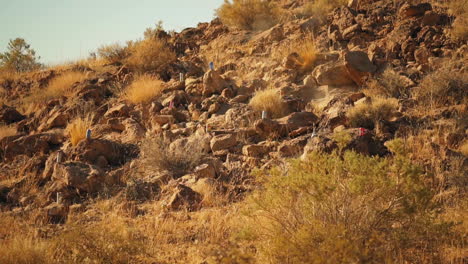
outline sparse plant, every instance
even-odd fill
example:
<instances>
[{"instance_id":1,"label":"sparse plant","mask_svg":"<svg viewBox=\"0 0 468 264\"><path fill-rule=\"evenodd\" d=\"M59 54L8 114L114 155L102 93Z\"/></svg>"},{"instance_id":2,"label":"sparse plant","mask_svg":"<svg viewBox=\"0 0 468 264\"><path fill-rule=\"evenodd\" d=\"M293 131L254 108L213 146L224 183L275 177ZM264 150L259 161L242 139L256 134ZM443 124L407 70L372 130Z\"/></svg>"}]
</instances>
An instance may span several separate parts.
<instances>
[{"instance_id":1,"label":"sparse plant","mask_svg":"<svg viewBox=\"0 0 468 264\"><path fill-rule=\"evenodd\" d=\"M351 127L362 127L370 129L374 128L378 121L383 121L391 119L396 114L398 107L398 101L393 98L374 98L371 103L364 103L356 106L350 109L347 114L348 122Z\"/></svg>"},{"instance_id":2,"label":"sparse plant","mask_svg":"<svg viewBox=\"0 0 468 264\"><path fill-rule=\"evenodd\" d=\"M426 106L430 106L437 107L449 104L459 104L468 102L468 97L466 92L468 89L468 74L457 70L450 65L440 69L428 75L423 79L418 87L414 89L414 95L418 101L422 103Z\"/></svg>"},{"instance_id":3,"label":"sparse plant","mask_svg":"<svg viewBox=\"0 0 468 264\"><path fill-rule=\"evenodd\" d=\"M75 119L67 125L66 130L67 133L70 139L73 146L76 146L81 140L85 139L87 130L92 126L92 117L88 116L86 117L79 117Z\"/></svg>"},{"instance_id":4,"label":"sparse plant","mask_svg":"<svg viewBox=\"0 0 468 264\"><path fill-rule=\"evenodd\" d=\"M169 148L170 142L160 137L156 138L147 140L142 145L142 150L143 156L141 161L142 163L142 167L146 170L158 171L165 170L171 172L175 176L182 176L186 173L188 173L198 165L203 157L206 150L204 150L200 140L195 139L193 140L188 140L184 148Z\"/></svg>"},{"instance_id":5,"label":"sparse plant","mask_svg":"<svg viewBox=\"0 0 468 264\"><path fill-rule=\"evenodd\" d=\"M240 243L250 242L255 249L257 263L387 263L418 262L424 260L430 262L440 262L442 253L441 249L447 242L450 232L451 224L434 220L437 207L432 200L433 194L426 185L424 172L404 157L392 158L368 157L349 151L341 155L337 153L328 154L313 152L303 161L291 161L286 172L278 168L258 173L259 179L264 182L264 187L255 192L246 200L245 216L240 219L244 226L236 236Z\"/></svg>"},{"instance_id":6,"label":"sparse plant","mask_svg":"<svg viewBox=\"0 0 468 264\"><path fill-rule=\"evenodd\" d=\"M260 90L256 91L249 104L254 110L259 111L265 111L274 118L282 117L286 112L286 106L282 99L279 89L268 89Z\"/></svg>"},{"instance_id":7,"label":"sparse plant","mask_svg":"<svg viewBox=\"0 0 468 264\"><path fill-rule=\"evenodd\" d=\"M117 43L113 43L115 44L101 46L97 51L98 55L109 63L114 63L120 61L122 61L129 56L127 48Z\"/></svg>"},{"instance_id":8,"label":"sparse plant","mask_svg":"<svg viewBox=\"0 0 468 264\"><path fill-rule=\"evenodd\" d=\"M451 13L456 17L452 25L451 31L451 35L455 40L466 41L468 38L468 0L453 0L448 2L448 6Z\"/></svg>"},{"instance_id":9,"label":"sparse plant","mask_svg":"<svg viewBox=\"0 0 468 264\"><path fill-rule=\"evenodd\" d=\"M129 101L133 103L144 103L149 101L162 94L164 88L164 84L163 82L148 75L140 75L125 89L122 95L122 98Z\"/></svg>"},{"instance_id":10,"label":"sparse plant","mask_svg":"<svg viewBox=\"0 0 468 264\"><path fill-rule=\"evenodd\" d=\"M56 98L62 96L68 96L71 94L74 83L82 82L86 77L85 73L77 71L68 71L70 72L65 72L51 80L43 93L37 95L37 99L42 100L46 100Z\"/></svg>"},{"instance_id":11,"label":"sparse plant","mask_svg":"<svg viewBox=\"0 0 468 264\"><path fill-rule=\"evenodd\" d=\"M10 40L7 47L8 51L0 54L0 67L10 71L20 72L24 72L39 69L42 65L38 61L41 57L36 57L36 53L24 39L20 38L13 39L15 40Z\"/></svg>"},{"instance_id":12,"label":"sparse plant","mask_svg":"<svg viewBox=\"0 0 468 264\"><path fill-rule=\"evenodd\" d=\"M317 18L323 23L326 19L326 15L332 10L337 7L343 6L347 4L348 0L311 0L313 1L308 1L308 3L300 10L300 14L304 16L312 16Z\"/></svg>"},{"instance_id":13,"label":"sparse plant","mask_svg":"<svg viewBox=\"0 0 468 264\"><path fill-rule=\"evenodd\" d=\"M271 27L277 23L280 18L280 14L278 6L271 1L255 0L231 0L233 1L226 0L220 8L216 10L216 14L226 26L247 30L263 30Z\"/></svg>"},{"instance_id":14,"label":"sparse plant","mask_svg":"<svg viewBox=\"0 0 468 264\"><path fill-rule=\"evenodd\" d=\"M400 75L391 68L387 68L382 74L375 79L371 80L368 85L368 89L365 93L379 96L392 97L396 98L407 97L409 96L409 89L406 89L407 85Z\"/></svg>"},{"instance_id":15,"label":"sparse plant","mask_svg":"<svg viewBox=\"0 0 468 264\"><path fill-rule=\"evenodd\" d=\"M132 43L129 49L131 54L127 60L128 64L133 67L142 71L155 70L175 60L176 56L174 52L169 48L168 44L164 40L157 38L147 38L143 40L135 43Z\"/></svg>"}]
</instances>

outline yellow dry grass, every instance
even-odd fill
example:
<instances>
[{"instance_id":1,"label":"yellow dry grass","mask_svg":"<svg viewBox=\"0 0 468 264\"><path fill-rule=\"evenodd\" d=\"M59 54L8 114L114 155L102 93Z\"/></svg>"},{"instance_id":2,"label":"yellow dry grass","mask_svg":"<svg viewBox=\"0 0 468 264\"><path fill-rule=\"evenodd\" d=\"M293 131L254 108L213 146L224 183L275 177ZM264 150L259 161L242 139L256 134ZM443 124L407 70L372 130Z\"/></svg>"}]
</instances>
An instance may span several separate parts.
<instances>
[{"instance_id":1,"label":"yellow dry grass","mask_svg":"<svg viewBox=\"0 0 468 264\"><path fill-rule=\"evenodd\" d=\"M89 116L85 117L79 117L75 119L70 123L68 124L66 128L66 132L70 139L73 146L77 145L78 143L86 137L86 132L92 125L92 118Z\"/></svg>"},{"instance_id":2,"label":"yellow dry grass","mask_svg":"<svg viewBox=\"0 0 468 264\"><path fill-rule=\"evenodd\" d=\"M145 103L162 94L162 92L164 89L164 85L162 81L154 78L148 75L141 75L134 80L131 85L126 88L123 93L122 98L129 101L133 103Z\"/></svg>"},{"instance_id":3,"label":"yellow dry grass","mask_svg":"<svg viewBox=\"0 0 468 264\"><path fill-rule=\"evenodd\" d=\"M335 8L341 6L346 5L348 1L346 0L314 0L305 5L300 12L302 15L309 16L313 16L317 18L323 22L325 21L327 14Z\"/></svg>"},{"instance_id":4,"label":"yellow dry grass","mask_svg":"<svg viewBox=\"0 0 468 264\"><path fill-rule=\"evenodd\" d=\"M223 23L229 27L237 28L247 30L264 30L276 24L280 18L280 11L277 5L271 1L253 0L234 0L230 1L225 1L221 7L215 11L216 13Z\"/></svg>"},{"instance_id":5,"label":"yellow dry grass","mask_svg":"<svg viewBox=\"0 0 468 264\"><path fill-rule=\"evenodd\" d=\"M297 53L298 57L295 61L295 65L297 65L299 71L304 72L311 71L315 67L315 63L318 57L319 52L315 44L315 39L310 35L305 37L294 40L281 46L275 51L273 56L280 62L281 62L288 56L293 53Z\"/></svg>"},{"instance_id":6,"label":"yellow dry grass","mask_svg":"<svg viewBox=\"0 0 468 264\"><path fill-rule=\"evenodd\" d=\"M256 91L254 95L249 104L254 110L259 111L267 111L269 115L274 118L282 117L286 112L286 106L283 101L279 89L266 89L264 90L260 90Z\"/></svg>"},{"instance_id":7,"label":"yellow dry grass","mask_svg":"<svg viewBox=\"0 0 468 264\"><path fill-rule=\"evenodd\" d=\"M17 132L16 128L11 126L7 126L3 125L5 126L0 126L0 140L6 137L11 136L16 134Z\"/></svg>"},{"instance_id":8,"label":"yellow dry grass","mask_svg":"<svg viewBox=\"0 0 468 264\"><path fill-rule=\"evenodd\" d=\"M175 60L176 56L174 52L170 49L165 41L157 38L148 38L138 42L130 47L131 56L127 59L127 63L132 67L139 70L144 71L152 70L157 69L162 66Z\"/></svg>"},{"instance_id":9,"label":"yellow dry grass","mask_svg":"<svg viewBox=\"0 0 468 264\"><path fill-rule=\"evenodd\" d=\"M80 82L84 80L86 76L83 72L73 71L69 71L71 72L66 72L51 80L44 92L40 97L46 100L56 98L62 96L69 96L72 91L72 88L75 83Z\"/></svg>"}]
</instances>

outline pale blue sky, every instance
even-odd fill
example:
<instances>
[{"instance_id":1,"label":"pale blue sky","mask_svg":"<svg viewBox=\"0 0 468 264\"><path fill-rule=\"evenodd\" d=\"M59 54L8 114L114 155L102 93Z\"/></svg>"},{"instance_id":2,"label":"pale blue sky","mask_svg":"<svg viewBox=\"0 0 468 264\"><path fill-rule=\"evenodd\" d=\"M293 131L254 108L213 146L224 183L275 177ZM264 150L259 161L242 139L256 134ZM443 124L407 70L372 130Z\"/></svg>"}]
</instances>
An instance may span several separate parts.
<instances>
[{"instance_id":1,"label":"pale blue sky","mask_svg":"<svg viewBox=\"0 0 468 264\"><path fill-rule=\"evenodd\" d=\"M0 0L0 52L5 51L9 40L18 37L24 38L41 57L41 62L49 64L55 64L87 57L89 53L104 44L119 42L123 44L128 40L142 38L145 28L154 26L155 22L162 20L165 29L179 31L187 27L194 27L200 22L210 22L214 17L214 10L222 4L224 0L71 0Z\"/></svg>"}]
</instances>

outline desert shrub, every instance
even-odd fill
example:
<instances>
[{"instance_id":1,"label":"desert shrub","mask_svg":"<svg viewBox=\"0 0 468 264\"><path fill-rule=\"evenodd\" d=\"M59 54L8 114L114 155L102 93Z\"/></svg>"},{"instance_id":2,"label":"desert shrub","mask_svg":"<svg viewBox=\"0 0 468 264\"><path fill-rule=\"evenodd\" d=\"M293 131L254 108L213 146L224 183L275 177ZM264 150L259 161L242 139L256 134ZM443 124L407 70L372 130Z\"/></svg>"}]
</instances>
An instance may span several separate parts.
<instances>
[{"instance_id":1,"label":"desert shrub","mask_svg":"<svg viewBox=\"0 0 468 264\"><path fill-rule=\"evenodd\" d=\"M362 127L370 129L374 128L378 121L383 121L391 119L396 114L398 106L398 101L393 98L383 99L385 98L374 98L371 103L363 103L356 106L350 109L347 114L348 122L351 127Z\"/></svg>"},{"instance_id":2,"label":"desert shrub","mask_svg":"<svg viewBox=\"0 0 468 264\"><path fill-rule=\"evenodd\" d=\"M70 139L73 146L76 146L81 140L85 139L87 129L91 128L92 124L92 119L89 115L88 117L79 117L75 119L67 125L66 130L66 132Z\"/></svg>"},{"instance_id":3,"label":"desert shrub","mask_svg":"<svg viewBox=\"0 0 468 264\"><path fill-rule=\"evenodd\" d=\"M226 26L247 30L263 30L269 28L277 23L279 19L279 10L276 4L270 1L256 0L234 0L230 1L225 1L221 7L216 10L216 14Z\"/></svg>"},{"instance_id":4,"label":"desert shrub","mask_svg":"<svg viewBox=\"0 0 468 264\"><path fill-rule=\"evenodd\" d=\"M8 44L7 51L3 53L0 53L0 68L10 71L19 72L25 72L34 70L38 69L43 66L37 61L41 58L37 56L36 57L36 53L24 39L20 38L13 39L15 40L10 40Z\"/></svg>"},{"instance_id":5,"label":"desert shrub","mask_svg":"<svg viewBox=\"0 0 468 264\"><path fill-rule=\"evenodd\" d=\"M68 96L72 92L72 88L75 83L83 81L86 77L85 73L77 71L70 71L62 74L56 77L51 80L43 93L37 95L37 99L42 100L46 100L56 98L62 96Z\"/></svg>"},{"instance_id":6,"label":"desert shrub","mask_svg":"<svg viewBox=\"0 0 468 264\"><path fill-rule=\"evenodd\" d=\"M379 96L399 98L404 97L409 97L409 91L410 90L406 89L407 85L403 78L396 72L391 68L387 68L382 74L375 79L371 80L368 85L367 94L371 94Z\"/></svg>"},{"instance_id":7,"label":"desert shrub","mask_svg":"<svg viewBox=\"0 0 468 264\"><path fill-rule=\"evenodd\" d=\"M346 0L311 0L313 1L308 1L308 3L300 10L300 14L303 16L312 16L317 18L323 22L326 20L326 17L329 12L335 8L341 6L346 5L348 1Z\"/></svg>"},{"instance_id":8,"label":"desert shrub","mask_svg":"<svg viewBox=\"0 0 468 264\"><path fill-rule=\"evenodd\" d=\"M142 103L147 102L151 100L155 97L161 95L163 90L164 90L164 86L163 82L148 75L140 75L124 90L122 95L123 99L127 100L133 103Z\"/></svg>"},{"instance_id":9,"label":"desert shrub","mask_svg":"<svg viewBox=\"0 0 468 264\"><path fill-rule=\"evenodd\" d=\"M182 176L186 173L188 173L198 165L204 156L205 150L201 139L195 138L191 140L187 140L186 145L175 148L169 148L170 143L171 142L160 137L157 138L149 139L144 142L141 147L143 155L141 161L142 169L153 171L168 171L172 173L176 176Z\"/></svg>"},{"instance_id":10,"label":"desert shrub","mask_svg":"<svg viewBox=\"0 0 468 264\"><path fill-rule=\"evenodd\" d=\"M467 101L468 79L468 73L458 71L449 65L448 66L440 69L428 75L423 79L418 87L414 89L414 95L418 101L424 105L428 106L428 105L437 107L449 104L459 104Z\"/></svg>"},{"instance_id":11,"label":"desert shrub","mask_svg":"<svg viewBox=\"0 0 468 264\"><path fill-rule=\"evenodd\" d=\"M468 38L468 0L453 0L448 3L449 9L452 15L457 16L452 25L451 32L451 36L456 40L466 41Z\"/></svg>"},{"instance_id":12,"label":"desert shrub","mask_svg":"<svg viewBox=\"0 0 468 264\"><path fill-rule=\"evenodd\" d=\"M314 152L302 161L295 160L290 162L287 171L278 168L257 173L264 186L246 200L245 216L241 220L245 226L237 235L237 239L256 248L257 263L420 263L440 263L439 250L446 240L451 225L436 221L434 217L437 206L432 202L433 194L425 183L426 177L424 172L418 167L409 162L407 158L399 154L392 158L369 157L352 152L326 154Z\"/></svg>"},{"instance_id":13,"label":"desert shrub","mask_svg":"<svg viewBox=\"0 0 468 264\"><path fill-rule=\"evenodd\" d=\"M117 43L113 43L115 44L101 46L97 51L98 55L109 63L113 63L116 62L121 61L128 57L128 52L127 48Z\"/></svg>"},{"instance_id":14,"label":"desert shrub","mask_svg":"<svg viewBox=\"0 0 468 264\"><path fill-rule=\"evenodd\" d=\"M286 113L286 106L283 101L278 89L265 89L256 91L249 104L254 110L259 111L267 111L269 115L274 118L281 117Z\"/></svg>"},{"instance_id":15,"label":"desert shrub","mask_svg":"<svg viewBox=\"0 0 468 264\"><path fill-rule=\"evenodd\" d=\"M132 44L131 44L129 48L131 54L127 60L128 64L133 67L142 71L155 70L162 66L175 60L177 55L172 51L164 40L157 38L147 38L143 40Z\"/></svg>"}]
</instances>

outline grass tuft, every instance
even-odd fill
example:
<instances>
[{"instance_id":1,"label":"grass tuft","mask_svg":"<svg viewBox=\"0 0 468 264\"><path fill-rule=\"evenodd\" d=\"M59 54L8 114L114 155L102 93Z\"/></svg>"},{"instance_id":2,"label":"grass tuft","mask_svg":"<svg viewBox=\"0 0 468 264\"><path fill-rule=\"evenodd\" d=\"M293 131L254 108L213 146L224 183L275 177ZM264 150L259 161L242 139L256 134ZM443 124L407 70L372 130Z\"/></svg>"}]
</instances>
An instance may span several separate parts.
<instances>
[{"instance_id":1,"label":"grass tuft","mask_svg":"<svg viewBox=\"0 0 468 264\"><path fill-rule=\"evenodd\" d=\"M260 90L256 91L254 95L249 104L254 110L259 111L267 111L269 115L274 118L283 117L286 112L286 106L283 101L278 89L266 89L264 90Z\"/></svg>"},{"instance_id":2,"label":"grass tuft","mask_svg":"<svg viewBox=\"0 0 468 264\"><path fill-rule=\"evenodd\" d=\"M276 24L280 20L279 9L276 4L271 1L253 0L233 0L231 1L225 1L221 7L215 11L216 13L223 23L229 27L237 28L245 30L264 30L269 28Z\"/></svg>"},{"instance_id":3,"label":"grass tuft","mask_svg":"<svg viewBox=\"0 0 468 264\"><path fill-rule=\"evenodd\" d=\"M129 101L133 103L145 103L162 94L163 89L164 91L164 86L163 82L148 75L141 75L134 80L124 91L122 95L122 98Z\"/></svg>"},{"instance_id":4,"label":"grass tuft","mask_svg":"<svg viewBox=\"0 0 468 264\"><path fill-rule=\"evenodd\" d=\"M80 117L75 119L70 123L67 125L66 130L67 133L70 138L72 145L75 146L82 140L85 139L86 135L86 131L92 126L92 118L88 116L84 118Z\"/></svg>"}]
</instances>

